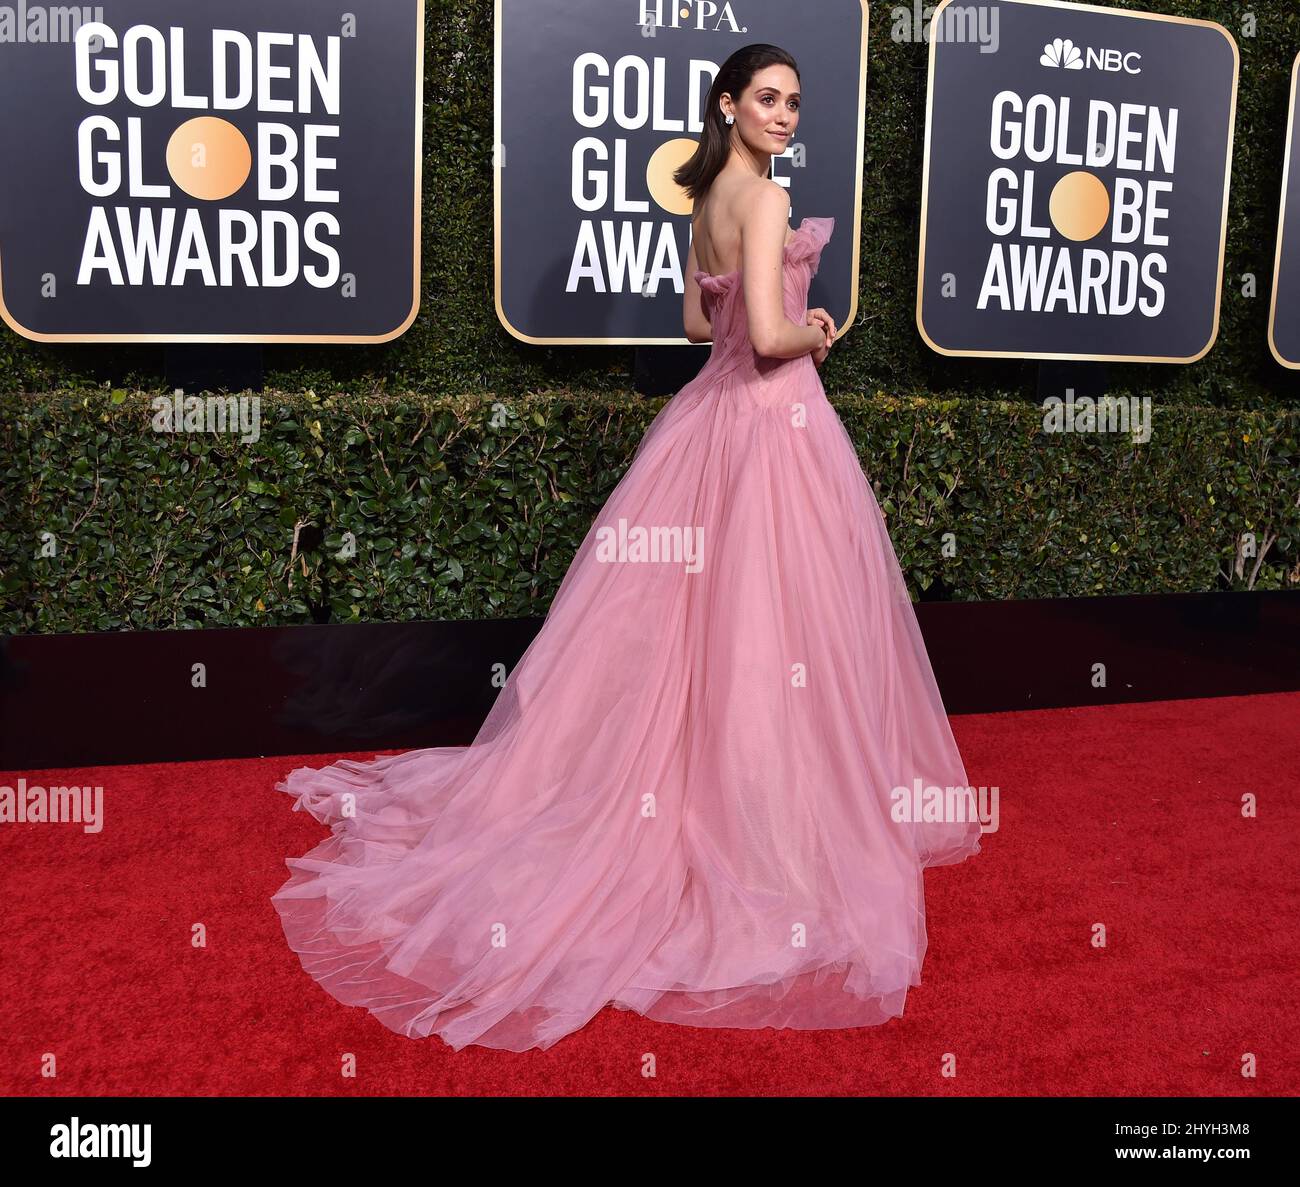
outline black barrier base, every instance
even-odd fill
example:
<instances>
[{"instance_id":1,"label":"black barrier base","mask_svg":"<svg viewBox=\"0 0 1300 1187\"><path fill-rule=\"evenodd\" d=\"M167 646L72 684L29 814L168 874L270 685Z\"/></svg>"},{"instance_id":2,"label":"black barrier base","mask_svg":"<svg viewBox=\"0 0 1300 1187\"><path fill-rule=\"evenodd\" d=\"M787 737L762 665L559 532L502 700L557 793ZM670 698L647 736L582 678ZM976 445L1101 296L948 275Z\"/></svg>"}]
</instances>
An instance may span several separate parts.
<instances>
[{"instance_id":1,"label":"black barrier base","mask_svg":"<svg viewBox=\"0 0 1300 1187\"><path fill-rule=\"evenodd\" d=\"M0 640L0 770L466 744L471 741L496 697L503 674L513 668L541 625L540 618L20 636ZM964 713L1300 691L1300 593L1266 591L919 604L915 608L947 712ZM1097 661L1108 665L1109 686L1096 689L1088 676ZM195 664L203 665L203 687L193 687Z\"/></svg>"},{"instance_id":2,"label":"black barrier base","mask_svg":"<svg viewBox=\"0 0 1300 1187\"><path fill-rule=\"evenodd\" d=\"M1057 359L1045 359L1038 362L1036 400L1041 405L1046 398L1054 396L1067 401L1072 390L1074 400L1085 396L1095 400L1107 393L1109 364L1103 362Z\"/></svg>"},{"instance_id":3,"label":"black barrier base","mask_svg":"<svg viewBox=\"0 0 1300 1187\"><path fill-rule=\"evenodd\" d=\"M263 350L260 345L243 343L178 343L165 346L165 374L168 387L173 391L179 389L188 394L203 392L262 392L264 383Z\"/></svg>"},{"instance_id":4,"label":"black barrier base","mask_svg":"<svg viewBox=\"0 0 1300 1187\"><path fill-rule=\"evenodd\" d=\"M706 345L661 345L635 348L633 386L637 393L646 396L658 396L674 394L696 377L707 360L711 348Z\"/></svg>"}]
</instances>

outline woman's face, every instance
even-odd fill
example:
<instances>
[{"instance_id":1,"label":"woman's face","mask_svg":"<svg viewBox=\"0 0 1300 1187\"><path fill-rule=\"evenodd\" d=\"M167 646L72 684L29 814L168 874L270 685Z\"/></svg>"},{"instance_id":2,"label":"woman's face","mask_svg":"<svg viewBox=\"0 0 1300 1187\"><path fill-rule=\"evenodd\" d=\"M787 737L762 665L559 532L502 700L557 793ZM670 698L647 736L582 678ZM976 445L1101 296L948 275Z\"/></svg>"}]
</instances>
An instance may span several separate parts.
<instances>
[{"instance_id":1,"label":"woman's face","mask_svg":"<svg viewBox=\"0 0 1300 1187\"><path fill-rule=\"evenodd\" d=\"M792 141L799 119L799 79L789 66L773 65L756 72L749 86L737 100L733 99L731 111L736 121L734 128L749 149L757 153L780 155Z\"/></svg>"}]
</instances>

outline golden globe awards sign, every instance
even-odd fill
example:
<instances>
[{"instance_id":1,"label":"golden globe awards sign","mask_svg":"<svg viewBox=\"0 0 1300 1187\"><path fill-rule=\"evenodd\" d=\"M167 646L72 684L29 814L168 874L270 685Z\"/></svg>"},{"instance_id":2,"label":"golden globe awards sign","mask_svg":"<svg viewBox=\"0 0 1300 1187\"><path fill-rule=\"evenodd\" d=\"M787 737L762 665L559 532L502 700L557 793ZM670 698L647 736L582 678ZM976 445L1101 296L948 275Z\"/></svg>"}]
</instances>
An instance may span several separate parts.
<instances>
[{"instance_id":1,"label":"golden globe awards sign","mask_svg":"<svg viewBox=\"0 0 1300 1187\"><path fill-rule=\"evenodd\" d=\"M1268 332L1270 349L1276 360L1287 368L1300 369L1300 192L1300 144L1300 121L1297 117L1298 81L1300 77L1300 55L1293 64L1289 105L1289 117L1276 249L1272 297Z\"/></svg>"},{"instance_id":2,"label":"golden globe awards sign","mask_svg":"<svg viewBox=\"0 0 1300 1187\"><path fill-rule=\"evenodd\" d=\"M1237 44L1221 26L1208 22L1042 0L1004 0L996 4L956 4L948 0L933 15L916 318L921 335L934 350L948 355L1191 362L1205 355L1217 335L1238 67Z\"/></svg>"},{"instance_id":3,"label":"golden globe awards sign","mask_svg":"<svg viewBox=\"0 0 1300 1187\"><path fill-rule=\"evenodd\" d=\"M335 8L313 0L223 0L220 5L187 0L117 0L98 9L60 9L34 38L27 22L21 36L0 37L0 162L0 311L11 329L43 341L374 342L395 338L411 324L418 309L423 0L370 0Z\"/></svg>"},{"instance_id":4,"label":"golden globe awards sign","mask_svg":"<svg viewBox=\"0 0 1300 1187\"><path fill-rule=\"evenodd\" d=\"M499 321L514 337L534 344L683 344L682 306L692 204L671 176L698 145L707 94L721 63L745 44L768 42L789 50L802 69L803 116L792 145L773 160L773 179L790 190L792 228L807 216L836 218L835 238L820 264L810 303L823 305L846 327L855 316L857 231L862 167L868 7L864 0L821 0L812 8L792 7L787 0L497 0L495 178L496 302Z\"/></svg>"}]
</instances>

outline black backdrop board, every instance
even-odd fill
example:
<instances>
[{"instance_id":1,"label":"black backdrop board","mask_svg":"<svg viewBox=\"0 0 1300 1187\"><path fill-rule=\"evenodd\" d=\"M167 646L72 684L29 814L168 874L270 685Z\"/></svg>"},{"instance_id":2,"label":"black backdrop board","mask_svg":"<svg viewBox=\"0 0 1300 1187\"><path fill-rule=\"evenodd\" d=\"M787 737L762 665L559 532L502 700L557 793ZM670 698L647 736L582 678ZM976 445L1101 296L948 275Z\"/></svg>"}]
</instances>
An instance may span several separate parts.
<instances>
[{"instance_id":1,"label":"black backdrop board","mask_svg":"<svg viewBox=\"0 0 1300 1187\"><path fill-rule=\"evenodd\" d=\"M13 330L40 341L360 342L390 340L411 325L418 307L423 29L423 0L366 0L351 12L310 0L221 0L117 0L102 9L103 20L52 25L45 40L0 41L0 284L0 311Z\"/></svg>"},{"instance_id":2,"label":"black backdrop board","mask_svg":"<svg viewBox=\"0 0 1300 1187\"><path fill-rule=\"evenodd\" d=\"M743 5L706 4L691 0L496 0L495 278L497 318L516 339L537 344L685 344L681 310L693 204L671 177L699 143L705 99L719 66L746 44L768 42L788 50L801 67L802 122L784 153L773 157L772 178L790 191L792 228L806 217L833 217L836 223L813 282L809 303L826 307L842 328L856 316L860 194L862 179L868 6L864 0L821 0L811 9L779 0L746 0Z\"/></svg>"},{"instance_id":3,"label":"black backdrop board","mask_svg":"<svg viewBox=\"0 0 1300 1187\"><path fill-rule=\"evenodd\" d=\"M256 344L223 343L219 344L177 344L164 347L164 369L168 389L189 394L223 391L229 393L264 391L264 360L262 347Z\"/></svg>"},{"instance_id":4,"label":"black backdrop board","mask_svg":"<svg viewBox=\"0 0 1300 1187\"><path fill-rule=\"evenodd\" d=\"M1211 22L1039 0L1005 0L997 4L941 4L934 15L918 274L917 323L925 342L941 354L1187 363L1204 356L1217 336L1238 67L1238 47L1228 31Z\"/></svg>"},{"instance_id":5,"label":"black backdrop board","mask_svg":"<svg viewBox=\"0 0 1300 1187\"><path fill-rule=\"evenodd\" d=\"M1052 396L1067 402L1072 398L1076 400L1086 397L1095 400L1106 394L1109 374L1109 364L1088 361L1045 359L1037 365L1033 395L1036 402L1041 403Z\"/></svg>"},{"instance_id":6,"label":"black backdrop board","mask_svg":"<svg viewBox=\"0 0 1300 1187\"><path fill-rule=\"evenodd\" d=\"M637 348L634 352L633 387L637 393L649 397L655 397L674 394L689 383L699 372L707 360L710 349L697 345L684 346L653 346Z\"/></svg>"}]
</instances>

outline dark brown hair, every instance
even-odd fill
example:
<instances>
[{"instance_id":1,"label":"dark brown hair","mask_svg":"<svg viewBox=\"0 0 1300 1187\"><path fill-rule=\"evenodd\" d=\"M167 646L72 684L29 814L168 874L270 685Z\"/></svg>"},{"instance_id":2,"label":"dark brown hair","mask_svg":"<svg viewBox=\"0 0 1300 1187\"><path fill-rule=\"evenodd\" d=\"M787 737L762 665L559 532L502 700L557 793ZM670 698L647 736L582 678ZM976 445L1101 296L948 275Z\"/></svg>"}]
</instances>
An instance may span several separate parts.
<instances>
[{"instance_id":1,"label":"dark brown hair","mask_svg":"<svg viewBox=\"0 0 1300 1187\"><path fill-rule=\"evenodd\" d=\"M725 60L714 80L707 97L700 140L693 155L674 172L674 180L696 204L702 199L729 157L731 126L727 125L720 104L720 95L728 92L737 103L757 72L771 65L786 65L799 77L798 67L792 56L780 47L764 43L757 43L739 48Z\"/></svg>"}]
</instances>

